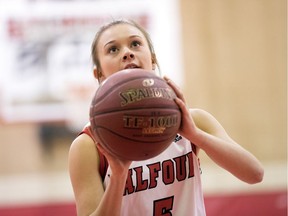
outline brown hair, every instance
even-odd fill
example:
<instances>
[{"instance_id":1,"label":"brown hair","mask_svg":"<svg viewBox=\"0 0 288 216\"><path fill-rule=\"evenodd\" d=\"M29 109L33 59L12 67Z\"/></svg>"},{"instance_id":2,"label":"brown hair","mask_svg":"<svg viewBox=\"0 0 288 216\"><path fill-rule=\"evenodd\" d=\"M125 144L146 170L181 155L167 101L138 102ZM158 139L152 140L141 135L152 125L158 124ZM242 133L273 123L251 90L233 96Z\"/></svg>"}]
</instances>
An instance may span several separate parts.
<instances>
[{"instance_id":1,"label":"brown hair","mask_svg":"<svg viewBox=\"0 0 288 216\"><path fill-rule=\"evenodd\" d=\"M113 21L106 24L101 27L100 28L96 34L93 41L91 49L91 53L93 62L97 69L99 75L101 76L101 67L97 52L97 47L99 39L103 32L113 26L121 24L127 24L135 27L142 32L148 43L149 48L151 53L152 59L157 66L159 70L159 66L154 49L150 36L145 29L138 24L135 21L122 19L119 20L113 20Z\"/></svg>"}]
</instances>

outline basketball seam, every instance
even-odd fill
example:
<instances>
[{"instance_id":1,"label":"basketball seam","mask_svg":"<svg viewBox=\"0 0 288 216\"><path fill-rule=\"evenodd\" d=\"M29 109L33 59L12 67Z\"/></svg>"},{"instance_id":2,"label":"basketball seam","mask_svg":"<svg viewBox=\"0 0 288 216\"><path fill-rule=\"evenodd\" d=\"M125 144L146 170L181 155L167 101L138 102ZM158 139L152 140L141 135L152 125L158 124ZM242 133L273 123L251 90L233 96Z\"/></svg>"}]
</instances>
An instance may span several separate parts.
<instances>
[{"instance_id":1,"label":"basketball seam","mask_svg":"<svg viewBox=\"0 0 288 216\"><path fill-rule=\"evenodd\" d=\"M93 112L94 115L90 117L95 117L96 115L103 114L114 113L119 112L123 111L121 112L126 112L128 113L129 111L145 109L146 110L158 108L167 110L169 109L173 110L178 111L180 112L179 108L173 107L175 106L160 107L160 106L158 107L154 105L152 106L154 107L140 107L142 108L137 107L133 108L134 107L129 108L129 110L118 109L114 109L116 108L114 107L110 109L107 109L103 111Z\"/></svg>"},{"instance_id":2,"label":"basketball seam","mask_svg":"<svg viewBox=\"0 0 288 216\"><path fill-rule=\"evenodd\" d=\"M125 83L125 82L129 82L135 80L143 78L147 78L147 76L144 76L144 75L140 77L131 78L128 80L121 81L114 85L113 88L116 88L121 85ZM98 103L102 101L107 95L104 95L98 98L97 99L95 102L96 103ZM152 77L150 78L157 79L163 81L164 81L162 78L158 77ZM98 89L99 90L101 89L101 85ZM98 90L96 93L97 96L98 92Z\"/></svg>"},{"instance_id":3,"label":"basketball seam","mask_svg":"<svg viewBox=\"0 0 288 216\"><path fill-rule=\"evenodd\" d=\"M128 137L121 135L120 134L115 132L115 131L109 129L109 128L102 126L93 126L95 127L94 131L95 130L101 140L103 141L103 138L101 137L101 133L99 133L98 134L97 129L101 128L106 130L117 136L122 137L122 138L127 140L127 139L135 142L142 143L152 143L150 144L161 142L167 140L167 136L166 138L162 140L152 141L147 142L135 139L132 139ZM175 136L173 133L168 139L173 138L171 137L175 137Z\"/></svg>"}]
</instances>

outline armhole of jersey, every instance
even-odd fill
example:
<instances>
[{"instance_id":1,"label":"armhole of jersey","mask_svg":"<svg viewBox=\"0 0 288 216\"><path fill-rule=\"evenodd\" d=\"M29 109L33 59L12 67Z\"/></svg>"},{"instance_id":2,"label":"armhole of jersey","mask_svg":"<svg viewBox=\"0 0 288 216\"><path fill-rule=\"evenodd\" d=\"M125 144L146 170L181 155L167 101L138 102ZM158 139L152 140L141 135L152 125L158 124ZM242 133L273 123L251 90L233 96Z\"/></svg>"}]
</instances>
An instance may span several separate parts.
<instances>
[{"instance_id":1,"label":"armhole of jersey","mask_svg":"<svg viewBox=\"0 0 288 216\"><path fill-rule=\"evenodd\" d=\"M99 172L101 176L103 183L107 172L108 166L109 165L107 160L105 156L100 152L96 144L97 142L94 138L92 134L91 128L90 125L89 126L85 126L85 127L81 133L79 133L79 135L84 133L86 134L92 138L96 146L99 157Z\"/></svg>"},{"instance_id":2,"label":"armhole of jersey","mask_svg":"<svg viewBox=\"0 0 288 216\"><path fill-rule=\"evenodd\" d=\"M104 181L107 171L108 167L108 162L105 156L98 150L97 146L96 146L99 157L99 162L100 160L99 167L99 171L103 181Z\"/></svg>"},{"instance_id":3,"label":"armhole of jersey","mask_svg":"<svg viewBox=\"0 0 288 216\"><path fill-rule=\"evenodd\" d=\"M195 144L191 143L191 146L192 150L196 156L197 151L196 153L196 148Z\"/></svg>"},{"instance_id":4,"label":"armhole of jersey","mask_svg":"<svg viewBox=\"0 0 288 216\"><path fill-rule=\"evenodd\" d=\"M194 153L197 159L199 167L201 171L202 174L202 171L200 167L201 163L200 165L200 159L197 154L197 148L195 144L191 143L191 146L192 150Z\"/></svg>"}]
</instances>

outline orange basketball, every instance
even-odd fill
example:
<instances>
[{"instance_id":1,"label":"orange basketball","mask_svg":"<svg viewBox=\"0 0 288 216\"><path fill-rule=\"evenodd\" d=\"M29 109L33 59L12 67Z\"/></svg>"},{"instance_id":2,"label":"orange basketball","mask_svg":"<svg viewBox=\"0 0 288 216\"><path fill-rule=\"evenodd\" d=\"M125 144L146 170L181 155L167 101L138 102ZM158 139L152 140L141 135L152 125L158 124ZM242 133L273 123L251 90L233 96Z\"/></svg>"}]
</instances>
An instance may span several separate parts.
<instances>
[{"instance_id":1,"label":"orange basketball","mask_svg":"<svg viewBox=\"0 0 288 216\"><path fill-rule=\"evenodd\" d=\"M113 155L119 158L136 161L148 159L156 156L165 150L171 143L174 139L180 126L181 120L181 112L174 100L176 96L172 88L167 84L165 80L154 74L154 72L141 69L127 69L118 72L110 76L100 85L93 98L90 109L90 122L93 134L97 141L108 151Z\"/></svg>"}]
</instances>

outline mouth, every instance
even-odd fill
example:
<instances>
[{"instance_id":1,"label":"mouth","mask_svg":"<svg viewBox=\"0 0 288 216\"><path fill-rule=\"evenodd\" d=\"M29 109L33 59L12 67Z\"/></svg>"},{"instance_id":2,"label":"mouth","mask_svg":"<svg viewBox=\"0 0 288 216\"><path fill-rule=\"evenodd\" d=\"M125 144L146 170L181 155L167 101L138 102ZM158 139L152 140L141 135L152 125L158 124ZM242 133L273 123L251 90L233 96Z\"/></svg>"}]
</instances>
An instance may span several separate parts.
<instances>
[{"instance_id":1,"label":"mouth","mask_svg":"<svg viewBox=\"0 0 288 216\"><path fill-rule=\"evenodd\" d=\"M141 68L137 65L132 63L127 65L126 65L124 69L130 69Z\"/></svg>"}]
</instances>

